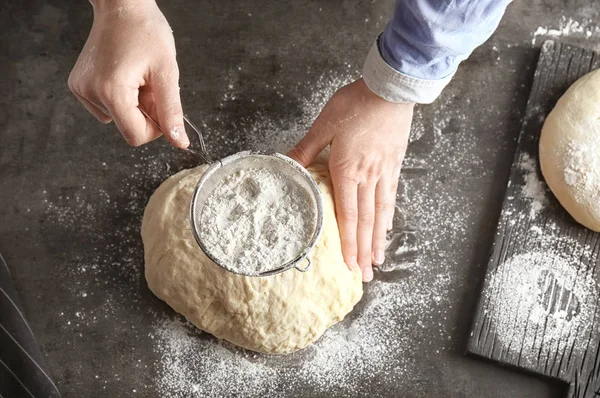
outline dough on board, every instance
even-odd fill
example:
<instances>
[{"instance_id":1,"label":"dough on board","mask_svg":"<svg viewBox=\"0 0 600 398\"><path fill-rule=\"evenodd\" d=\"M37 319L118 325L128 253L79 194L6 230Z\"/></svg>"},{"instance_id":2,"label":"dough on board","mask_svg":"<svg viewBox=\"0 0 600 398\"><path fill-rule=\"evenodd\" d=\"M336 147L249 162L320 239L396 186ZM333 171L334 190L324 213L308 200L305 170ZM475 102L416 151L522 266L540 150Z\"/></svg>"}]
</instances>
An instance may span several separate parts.
<instances>
[{"instance_id":1,"label":"dough on board","mask_svg":"<svg viewBox=\"0 0 600 398\"><path fill-rule=\"evenodd\" d=\"M270 277L246 277L225 271L210 261L198 247L191 231L188 211L194 188L207 167L203 166L179 172L164 181L151 197L145 211L142 224L142 234L145 256L145 277L152 292L200 329L244 348L265 353L287 353L304 348L319 338L327 328L343 319L362 297L362 283L360 270L350 271L344 263L332 196L329 173L325 164L317 164L308 169L316 179L323 195L325 215L322 235L311 255L312 267L308 272L303 273L293 269Z\"/></svg>"},{"instance_id":2,"label":"dough on board","mask_svg":"<svg viewBox=\"0 0 600 398\"><path fill-rule=\"evenodd\" d=\"M576 221L595 231L600 231L600 70L596 70L577 80L560 99L544 123L539 146L541 169L547 183L562 205Z\"/></svg>"}]
</instances>

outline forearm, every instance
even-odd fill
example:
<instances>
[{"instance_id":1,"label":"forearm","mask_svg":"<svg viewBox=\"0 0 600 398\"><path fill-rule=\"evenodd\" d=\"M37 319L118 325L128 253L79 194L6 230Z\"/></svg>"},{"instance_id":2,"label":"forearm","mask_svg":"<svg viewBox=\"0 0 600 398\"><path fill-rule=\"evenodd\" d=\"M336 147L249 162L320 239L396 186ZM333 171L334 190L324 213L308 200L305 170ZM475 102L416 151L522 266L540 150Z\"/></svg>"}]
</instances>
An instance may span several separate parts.
<instances>
[{"instance_id":1,"label":"forearm","mask_svg":"<svg viewBox=\"0 0 600 398\"><path fill-rule=\"evenodd\" d=\"M447 3L436 0L397 0L393 17L371 50L365 62L363 74L366 82L375 93L392 102L409 102L428 103L437 98L454 74L459 64L469 56L475 48L485 42L496 29L510 0L459 0Z\"/></svg>"}]
</instances>

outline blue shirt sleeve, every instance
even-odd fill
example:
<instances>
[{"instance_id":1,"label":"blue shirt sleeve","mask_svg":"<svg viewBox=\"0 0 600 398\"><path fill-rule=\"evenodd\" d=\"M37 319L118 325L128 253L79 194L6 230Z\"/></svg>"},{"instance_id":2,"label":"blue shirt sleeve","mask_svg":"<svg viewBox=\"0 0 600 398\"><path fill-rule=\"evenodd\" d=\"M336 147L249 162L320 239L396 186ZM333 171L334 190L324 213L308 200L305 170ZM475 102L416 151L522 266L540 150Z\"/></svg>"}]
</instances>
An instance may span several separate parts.
<instances>
[{"instance_id":1,"label":"blue shirt sleeve","mask_svg":"<svg viewBox=\"0 0 600 398\"><path fill-rule=\"evenodd\" d=\"M407 75L422 79L437 80L453 74L460 63L468 57L476 47L484 43L496 29L510 0L456 0L452 1L436 0L396 0L393 17L384 30L379 43L381 54L386 62L395 69Z\"/></svg>"},{"instance_id":2,"label":"blue shirt sleeve","mask_svg":"<svg viewBox=\"0 0 600 398\"><path fill-rule=\"evenodd\" d=\"M484 43L495 31L507 7L511 0L396 0L393 17L368 54L363 69L363 79L372 91L390 102L406 102L429 103L436 99L450 81L460 63L468 57L476 47Z\"/></svg>"}]
</instances>

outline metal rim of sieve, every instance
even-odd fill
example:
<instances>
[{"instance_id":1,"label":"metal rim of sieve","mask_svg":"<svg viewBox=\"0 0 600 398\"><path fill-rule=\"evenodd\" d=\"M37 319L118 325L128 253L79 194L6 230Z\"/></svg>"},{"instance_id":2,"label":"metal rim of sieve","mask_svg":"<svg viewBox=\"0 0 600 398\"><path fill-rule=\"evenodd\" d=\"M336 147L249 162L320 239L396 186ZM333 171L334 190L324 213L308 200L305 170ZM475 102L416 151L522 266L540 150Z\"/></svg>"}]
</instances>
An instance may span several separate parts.
<instances>
[{"instance_id":1,"label":"metal rim of sieve","mask_svg":"<svg viewBox=\"0 0 600 398\"><path fill-rule=\"evenodd\" d=\"M292 159L280 153L268 153L257 151L242 151L226 157L211 164L197 184L192 197L190 208L190 218L193 235L198 245L205 255L215 264L229 272L244 276L259 277L274 275L285 271L294 268L301 272L307 272L311 266L311 259L308 257L314 248L322 232L324 219L324 209L322 195L315 180L304 167ZM309 186L316 205L316 219L315 230L312 237L307 244L303 251L293 259L274 269L258 273L243 273L222 264L212 255L202 240L199 233L199 214L196 204L199 193L216 171L222 167L249 157L264 157L274 159L284 162L290 166L302 176ZM302 268L298 265L305 259L308 264Z\"/></svg>"}]
</instances>

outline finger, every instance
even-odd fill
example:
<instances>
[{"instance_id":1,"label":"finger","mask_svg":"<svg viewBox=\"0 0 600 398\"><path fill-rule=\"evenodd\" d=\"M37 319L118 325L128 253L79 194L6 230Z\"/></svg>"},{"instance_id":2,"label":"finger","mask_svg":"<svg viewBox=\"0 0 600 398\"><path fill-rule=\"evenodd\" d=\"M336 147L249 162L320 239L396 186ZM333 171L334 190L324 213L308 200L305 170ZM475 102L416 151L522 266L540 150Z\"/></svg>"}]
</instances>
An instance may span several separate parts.
<instances>
[{"instance_id":1,"label":"finger","mask_svg":"<svg viewBox=\"0 0 600 398\"><path fill-rule=\"evenodd\" d=\"M162 71L156 74L155 79L152 84L157 111L159 124L165 136L174 146L185 149L189 146L190 142L185 130L183 116L183 111L180 96L178 78L179 73L176 65L166 71Z\"/></svg>"},{"instance_id":2,"label":"finger","mask_svg":"<svg viewBox=\"0 0 600 398\"><path fill-rule=\"evenodd\" d=\"M146 123L150 125L146 128L153 130L152 140L157 139L163 135L159 125L157 123L158 118L153 93L145 87L140 88L139 93L139 103L138 108L142 109L150 118L146 117Z\"/></svg>"},{"instance_id":3,"label":"finger","mask_svg":"<svg viewBox=\"0 0 600 398\"><path fill-rule=\"evenodd\" d=\"M158 119L159 121L154 94L148 85L143 87L140 87L139 92L139 107L145 111L152 119L158 123Z\"/></svg>"},{"instance_id":4,"label":"finger","mask_svg":"<svg viewBox=\"0 0 600 398\"><path fill-rule=\"evenodd\" d=\"M155 140L163 135L162 130L161 132L160 127L153 119L146 117L146 130L148 133L147 137L148 141L146 142L150 142Z\"/></svg>"},{"instance_id":5,"label":"finger","mask_svg":"<svg viewBox=\"0 0 600 398\"><path fill-rule=\"evenodd\" d=\"M393 229L393 222L396 209L395 202L396 204L396 198L398 187L401 169L399 166L394 171L393 177L392 178L390 191L393 199L394 205L391 212L390 212L388 221L387 230L389 231Z\"/></svg>"},{"instance_id":6,"label":"finger","mask_svg":"<svg viewBox=\"0 0 600 398\"><path fill-rule=\"evenodd\" d=\"M130 93L118 92L120 93L110 95L110 98L105 98L103 102L121 133L129 145L136 147L152 141L157 135L156 129L146 118L137 107L137 93Z\"/></svg>"},{"instance_id":7,"label":"finger","mask_svg":"<svg viewBox=\"0 0 600 398\"><path fill-rule=\"evenodd\" d=\"M371 281L373 277L372 262L372 246L373 230L375 219L375 184L368 182L358 186L358 221L357 225L358 253L358 262L363 274L363 281L367 282Z\"/></svg>"},{"instance_id":8,"label":"finger","mask_svg":"<svg viewBox=\"0 0 600 398\"><path fill-rule=\"evenodd\" d=\"M86 109L89 112L99 121L102 123L107 124L111 122L112 118L108 115L99 107L93 104L93 103L77 93L73 91L73 93Z\"/></svg>"},{"instance_id":9,"label":"finger","mask_svg":"<svg viewBox=\"0 0 600 398\"><path fill-rule=\"evenodd\" d=\"M324 128L320 118L317 119L309 131L296 145L287 155L305 167L309 166L318 154L331 143L332 138L332 134Z\"/></svg>"},{"instance_id":10,"label":"finger","mask_svg":"<svg viewBox=\"0 0 600 398\"><path fill-rule=\"evenodd\" d=\"M393 183L391 178L382 178L378 183L375 192L375 218L373 230L372 245L372 261L374 265L382 265L385 258L385 252L386 238L389 222L391 218L390 214L393 215L395 203L394 197L395 197L392 187Z\"/></svg>"},{"instance_id":11,"label":"finger","mask_svg":"<svg viewBox=\"0 0 600 398\"><path fill-rule=\"evenodd\" d=\"M358 268L356 234L358 214L357 203L357 193L358 185L355 181L343 177L339 177L337 173L332 172L332 181L334 185L334 195L336 208L336 212L344 260L348 267L353 270Z\"/></svg>"}]
</instances>

